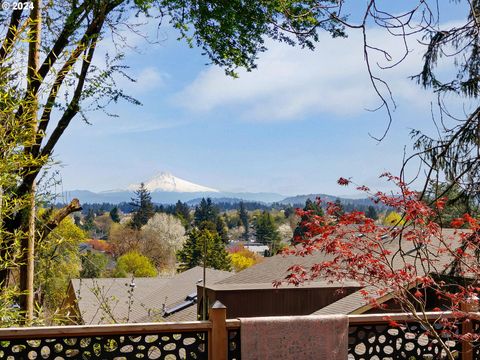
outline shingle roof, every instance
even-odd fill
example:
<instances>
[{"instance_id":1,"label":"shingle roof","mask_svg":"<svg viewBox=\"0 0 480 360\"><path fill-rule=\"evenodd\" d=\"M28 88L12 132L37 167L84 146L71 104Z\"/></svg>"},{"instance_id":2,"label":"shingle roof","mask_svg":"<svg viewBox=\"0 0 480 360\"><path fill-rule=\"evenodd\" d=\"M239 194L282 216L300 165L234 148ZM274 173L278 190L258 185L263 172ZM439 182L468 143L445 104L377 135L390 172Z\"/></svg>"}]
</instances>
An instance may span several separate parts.
<instances>
[{"instance_id":1,"label":"shingle roof","mask_svg":"<svg viewBox=\"0 0 480 360\"><path fill-rule=\"evenodd\" d=\"M188 295L196 292L196 284L202 277L203 268L195 267L177 275L165 277L147 278L134 278L135 286L132 291L130 278L72 279L72 286L78 301L78 308L85 324L95 324L119 322L127 322L134 323L156 321L179 321L196 320L196 308L195 304L165 318L161 315L163 308L169 309L183 302ZM232 275L230 272L207 269L207 283L221 280Z\"/></svg>"},{"instance_id":2,"label":"shingle roof","mask_svg":"<svg viewBox=\"0 0 480 360\"><path fill-rule=\"evenodd\" d=\"M203 267L196 267L179 274L173 278L164 286L144 297L144 301L151 309L162 309L165 302L167 310L184 302L187 295L194 293L196 294L196 284L202 281L203 271ZM196 315L196 306L193 306L165 318L166 321L176 321L197 320ZM229 277L232 276L232 272L211 269L207 269L206 280L207 286ZM148 317L141 318L139 322L147 321ZM192 308L195 311L192 313Z\"/></svg>"},{"instance_id":3,"label":"shingle roof","mask_svg":"<svg viewBox=\"0 0 480 360\"><path fill-rule=\"evenodd\" d=\"M287 256L279 255L263 259L265 260L230 277L220 281L216 284L257 284L261 283L272 284L273 281L283 279L288 273L288 268L293 265L301 265L307 267L307 268L325 259L325 255L318 253L311 256L301 257L291 255Z\"/></svg>"},{"instance_id":4,"label":"shingle roof","mask_svg":"<svg viewBox=\"0 0 480 360\"><path fill-rule=\"evenodd\" d=\"M360 313L364 312L359 310L368 305L368 303L365 299L364 295L359 290L338 300L337 301L318 310L311 314L314 315L318 315L341 314L346 314ZM371 289L367 287L363 290L372 290L370 294L374 294L373 288ZM385 300L390 299L386 295ZM378 302L381 303L382 301Z\"/></svg>"},{"instance_id":5,"label":"shingle roof","mask_svg":"<svg viewBox=\"0 0 480 360\"><path fill-rule=\"evenodd\" d=\"M362 313L372 308L361 292L366 291L370 297L380 304L391 299L394 293L387 293L383 295L377 295L375 286L368 286L362 289L340 299L333 303L314 312L315 315L338 314L349 314ZM431 261L431 267L427 270L432 273L441 273L450 267L452 260L452 255L446 252L437 256L432 256ZM470 232L467 230L442 229L442 236L449 241L454 248L458 247L460 243L459 233L466 232ZM393 259L393 267L404 267L404 261L400 256ZM439 243L438 239L432 238L431 248L445 246ZM410 248L412 261L419 261L414 259L416 254L413 247L410 243ZM417 266L417 272L419 276L426 273L421 266ZM407 245L403 245L405 253L409 253L408 242ZM409 254L406 258L408 261ZM463 275L468 276L468 273Z\"/></svg>"},{"instance_id":6,"label":"shingle roof","mask_svg":"<svg viewBox=\"0 0 480 360\"><path fill-rule=\"evenodd\" d=\"M327 261L331 259L331 257L320 252L316 252L311 255L303 257L291 255L288 256L278 255L266 259L262 262L244 270L213 285L207 287L217 290L263 289L272 287L272 282L276 280L283 280L288 273L288 268L294 265L299 265L309 269L312 265ZM359 291L357 291L315 312L315 314L346 314L360 311L363 307L367 306L367 302ZM399 256L392 256L392 266L399 269L405 267L405 261L409 261L413 264L420 261L416 256L415 244L409 241L405 241L401 243L403 252L407 254L403 257ZM432 258L433 267L428 270L432 272L440 273L452 263L452 257L447 253L442 253ZM314 281L300 285L302 286L313 287L326 287L345 286L352 287L361 285L354 281L338 282L325 281L326 279L319 278ZM459 245L458 240L458 236L454 236L456 231L452 229L442 229L442 235L455 243L454 247ZM384 244L385 248L390 250L393 255L398 248L398 239L393 240L386 238ZM440 245L436 239L432 239L432 249ZM422 275L422 266L417 266L418 275ZM387 300L392 296L388 294L382 296L383 300ZM371 295L376 291L369 291ZM376 300L380 299L379 295Z\"/></svg>"}]
</instances>

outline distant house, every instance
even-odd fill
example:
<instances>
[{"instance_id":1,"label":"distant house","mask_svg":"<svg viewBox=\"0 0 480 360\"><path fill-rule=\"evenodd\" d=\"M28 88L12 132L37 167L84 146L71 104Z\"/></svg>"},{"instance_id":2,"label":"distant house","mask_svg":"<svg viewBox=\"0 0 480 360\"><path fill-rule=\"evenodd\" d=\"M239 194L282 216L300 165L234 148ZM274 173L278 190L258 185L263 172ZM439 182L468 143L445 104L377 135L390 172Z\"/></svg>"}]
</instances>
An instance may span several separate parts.
<instances>
[{"instance_id":1,"label":"distant house","mask_svg":"<svg viewBox=\"0 0 480 360\"><path fill-rule=\"evenodd\" d=\"M197 298L196 285L202 282L203 268L196 267L172 276L148 278L122 278L72 279L67 291L67 297L62 307L71 314L72 323L82 324L135 323L163 321L190 321L197 320ZM232 275L230 272L207 269L206 280L207 284L220 281Z\"/></svg>"},{"instance_id":2,"label":"distant house","mask_svg":"<svg viewBox=\"0 0 480 360\"><path fill-rule=\"evenodd\" d=\"M257 243L246 243L244 246L244 248L248 249L248 250L257 254L261 256L264 256L265 253L269 251L269 246Z\"/></svg>"}]
</instances>

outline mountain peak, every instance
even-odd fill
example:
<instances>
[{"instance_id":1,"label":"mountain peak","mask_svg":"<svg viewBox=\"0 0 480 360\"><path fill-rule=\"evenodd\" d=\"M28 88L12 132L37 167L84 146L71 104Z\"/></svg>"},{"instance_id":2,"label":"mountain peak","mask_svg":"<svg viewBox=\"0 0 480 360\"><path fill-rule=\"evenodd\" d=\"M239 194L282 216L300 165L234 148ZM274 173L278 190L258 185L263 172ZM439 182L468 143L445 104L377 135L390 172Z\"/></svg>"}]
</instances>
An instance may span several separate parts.
<instances>
[{"instance_id":1,"label":"mountain peak","mask_svg":"<svg viewBox=\"0 0 480 360\"><path fill-rule=\"evenodd\" d=\"M179 178L168 172L160 172L152 178L144 182L144 185L146 189L152 192L156 191L175 192L219 192L218 190L204 186L193 183L183 179ZM135 191L140 187L140 184L132 184L128 186L128 190Z\"/></svg>"}]
</instances>

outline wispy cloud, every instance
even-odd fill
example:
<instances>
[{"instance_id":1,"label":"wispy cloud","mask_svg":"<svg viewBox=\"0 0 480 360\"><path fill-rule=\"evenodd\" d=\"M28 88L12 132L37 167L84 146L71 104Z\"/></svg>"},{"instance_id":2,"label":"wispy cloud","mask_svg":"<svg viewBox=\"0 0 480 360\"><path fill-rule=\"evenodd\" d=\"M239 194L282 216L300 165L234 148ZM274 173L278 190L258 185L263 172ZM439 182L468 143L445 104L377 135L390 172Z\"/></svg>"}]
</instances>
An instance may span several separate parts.
<instances>
[{"instance_id":1,"label":"wispy cloud","mask_svg":"<svg viewBox=\"0 0 480 360\"><path fill-rule=\"evenodd\" d=\"M135 122L129 121L123 121L119 122L114 125L113 124L116 120L111 120L113 126L107 126L106 127L104 123L102 127L97 133L97 135L110 135L119 134L117 135L126 134L132 134L152 132L167 129L178 127L183 125L185 123L178 121L174 121L154 119L144 120L139 121Z\"/></svg>"},{"instance_id":2,"label":"wispy cloud","mask_svg":"<svg viewBox=\"0 0 480 360\"><path fill-rule=\"evenodd\" d=\"M128 73L135 81L133 82L129 79L122 76L116 76L116 85L120 88L125 89L125 92L131 95L135 96L147 93L153 90L158 89L164 87L169 76L166 72L163 72L156 68L149 66L151 67L146 67L134 73Z\"/></svg>"},{"instance_id":3,"label":"wispy cloud","mask_svg":"<svg viewBox=\"0 0 480 360\"><path fill-rule=\"evenodd\" d=\"M361 33L353 33L346 39L332 39L326 35L322 35L316 51L311 51L273 42L267 42L268 52L262 55L258 62L258 69L252 72L240 71L238 79L227 78L221 69L211 67L201 72L189 85L173 96L173 103L192 112L207 112L223 108L234 107L245 120L277 121L294 120L305 115L326 114L345 116L352 116L379 105L379 100L370 84L364 60ZM422 90L407 77L420 69L420 53L411 49L411 54L401 65L394 69L381 71L384 78L389 81L396 97L407 100L410 105L419 103L418 98L423 99ZM388 50L395 60L402 56L402 40L377 30L370 30L369 41L373 44ZM377 62L387 65L386 59L377 54L371 59L375 67Z\"/></svg>"}]
</instances>

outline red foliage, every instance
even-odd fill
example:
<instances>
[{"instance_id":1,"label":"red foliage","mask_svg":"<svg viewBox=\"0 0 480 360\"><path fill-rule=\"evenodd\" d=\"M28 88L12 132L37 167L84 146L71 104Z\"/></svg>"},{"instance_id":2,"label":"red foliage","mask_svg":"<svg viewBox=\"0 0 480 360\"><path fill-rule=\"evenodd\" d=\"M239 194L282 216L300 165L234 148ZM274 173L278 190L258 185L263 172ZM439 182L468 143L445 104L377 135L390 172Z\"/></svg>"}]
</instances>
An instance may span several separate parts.
<instances>
[{"instance_id":1,"label":"red foliage","mask_svg":"<svg viewBox=\"0 0 480 360\"><path fill-rule=\"evenodd\" d=\"M366 287L361 292L369 305L380 307L386 306L377 302L378 298L388 293L394 293L396 301L405 309L426 308L428 293L436 294L439 303L444 309L447 305L453 311L460 309L460 304L477 295L479 291L478 285L465 286L446 280L442 280L442 274L453 274L457 276L467 276L478 279L480 272L480 266L474 254L480 250L480 225L478 220L467 214L451 222L454 229L445 232L437 222L439 212L443 210L448 199L442 197L431 207L420 199L417 192L410 190L399 177L386 173L381 176L396 184L399 190L397 194L387 194L380 191L372 195L367 187L359 186L358 189L367 193L373 201L386 205L402 215L405 225L398 227L387 227L376 224L374 220L367 218L363 212L355 211L339 215L338 206L332 203L327 204L325 216L314 215L310 212L297 209L297 213L302 219L301 226L307 230L307 236L298 237L296 246L285 251L286 255L306 256L321 253L320 260L308 269L298 265L290 267L289 275L282 281L296 286L318 278L336 282L355 281ZM344 187L353 181L341 177L337 182ZM282 280L274 284L279 287Z\"/></svg>"},{"instance_id":2,"label":"red foliage","mask_svg":"<svg viewBox=\"0 0 480 360\"><path fill-rule=\"evenodd\" d=\"M344 186L345 186L349 185L350 182L351 181L342 177L340 177L337 182L339 185Z\"/></svg>"},{"instance_id":3,"label":"red foliage","mask_svg":"<svg viewBox=\"0 0 480 360\"><path fill-rule=\"evenodd\" d=\"M91 245L94 250L100 251L108 253L112 253L112 248L111 244L104 240L93 239L90 239L86 240L86 242Z\"/></svg>"}]
</instances>

